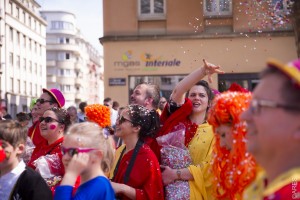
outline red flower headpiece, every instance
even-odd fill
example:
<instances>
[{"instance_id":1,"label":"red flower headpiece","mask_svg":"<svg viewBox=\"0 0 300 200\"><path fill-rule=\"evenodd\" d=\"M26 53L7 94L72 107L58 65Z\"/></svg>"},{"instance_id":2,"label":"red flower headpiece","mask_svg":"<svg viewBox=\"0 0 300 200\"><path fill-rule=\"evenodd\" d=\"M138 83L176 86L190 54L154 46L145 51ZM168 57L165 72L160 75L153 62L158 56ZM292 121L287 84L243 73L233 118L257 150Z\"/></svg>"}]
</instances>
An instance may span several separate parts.
<instances>
[{"instance_id":1,"label":"red flower headpiece","mask_svg":"<svg viewBox=\"0 0 300 200\"><path fill-rule=\"evenodd\" d=\"M238 84L234 82L235 83L232 83L228 90L228 91L235 92L245 92L243 93L249 92L249 91Z\"/></svg>"},{"instance_id":2,"label":"red flower headpiece","mask_svg":"<svg viewBox=\"0 0 300 200\"><path fill-rule=\"evenodd\" d=\"M93 104L85 107L85 112L87 117L89 121L92 121L96 123L103 128L107 128L106 127L111 125L110 115L110 111L109 107L99 104Z\"/></svg>"}]
</instances>

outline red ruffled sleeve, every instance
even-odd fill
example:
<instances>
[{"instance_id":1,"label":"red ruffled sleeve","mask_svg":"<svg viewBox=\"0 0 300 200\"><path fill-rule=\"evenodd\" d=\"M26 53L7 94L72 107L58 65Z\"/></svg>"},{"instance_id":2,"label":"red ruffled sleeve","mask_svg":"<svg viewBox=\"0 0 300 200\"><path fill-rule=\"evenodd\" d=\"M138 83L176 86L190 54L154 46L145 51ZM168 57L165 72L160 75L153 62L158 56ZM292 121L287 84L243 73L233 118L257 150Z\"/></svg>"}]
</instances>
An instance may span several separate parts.
<instances>
[{"instance_id":1,"label":"red ruffled sleeve","mask_svg":"<svg viewBox=\"0 0 300 200\"><path fill-rule=\"evenodd\" d=\"M172 131L173 128L181 122L186 121L187 117L191 114L192 110L192 103L187 97L184 104L173 113L170 114L168 110L169 104L166 105L160 117L161 127L156 137L162 136L167 134ZM161 146L159 146L156 140L152 140L154 141L149 145L152 150L155 154L160 163L160 159L161 161L160 152Z\"/></svg>"}]
</instances>

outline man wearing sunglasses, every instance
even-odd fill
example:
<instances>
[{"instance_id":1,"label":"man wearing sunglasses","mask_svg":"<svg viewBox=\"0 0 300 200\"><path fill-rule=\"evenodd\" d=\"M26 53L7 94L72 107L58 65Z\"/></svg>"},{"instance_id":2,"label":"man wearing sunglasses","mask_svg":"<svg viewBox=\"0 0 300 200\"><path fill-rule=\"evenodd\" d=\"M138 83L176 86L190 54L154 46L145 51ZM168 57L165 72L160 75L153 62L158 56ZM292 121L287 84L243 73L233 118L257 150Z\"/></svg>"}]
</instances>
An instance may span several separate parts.
<instances>
[{"instance_id":1,"label":"man wearing sunglasses","mask_svg":"<svg viewBox=\"0 0 300 200\"><path fill-rule=\"evenodd\" d=\"M241 119L246 121L247 127L248 151L253 154L257 161L266 171L268 184L264 190L262 199L300 199L300 156L299 152L300 148L300 59L287 64L283 64L275 60L270 60L267 64L267 68L261 73L261 80L253 92L253 98L248 109L242 114Z\"/></svg>"},{"instance_id":2,"label":"man wearing sunglasses","mask_svg":"<svg viewBox=\"0 0 300 200\"><path fill-rule=\"evenodd\" d=\"M49 89L45 89L44 87L43 92L39 98L36 101L37 110L36 111L39 116L43 115L45 111L53 107L57 107L61 108L63 107L65 103L65 99L61 91L55 88ZM41 135L40 133L39 126L40 122L38 119L28 130L28 135L31 139L34 145L37 147L47 142Z\"/></svg>"}]
</instances>

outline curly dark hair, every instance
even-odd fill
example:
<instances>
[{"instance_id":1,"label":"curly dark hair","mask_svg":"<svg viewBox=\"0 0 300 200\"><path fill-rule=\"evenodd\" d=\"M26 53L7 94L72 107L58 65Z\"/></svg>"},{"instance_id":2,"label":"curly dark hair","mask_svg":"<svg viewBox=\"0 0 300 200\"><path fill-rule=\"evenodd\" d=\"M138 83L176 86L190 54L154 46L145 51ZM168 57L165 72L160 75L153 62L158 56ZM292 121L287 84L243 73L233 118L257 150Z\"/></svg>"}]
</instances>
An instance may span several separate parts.
<instances>
[{"instance_id":1,"label":"curly dark hair","mask_svg":"<svg viewBox=\"0 0 300 200\"><path fill-rule=\"evenodd\" d=\"M155 137L156 134L160 126L159 120L159 116L155 110L149 110L143 106L135 104L127 106L130 119L132 122L133 126L140 126L141 128L139 134L139 138L143 139L147 137Z\"/></svg>"},{"instance_id":2,"label":"curly dark hair","mask_svg":"<svg viewBox=\"0 0 300 200\"><path fill-rule=\"evenodd\" d=\"M53 108L48 109L54 112L58 119L59 123L65 125L64 131L66 132L66 131L71 124L70 116L66 109L55 107L51 107Z\"/></svg>"}]
</instances>

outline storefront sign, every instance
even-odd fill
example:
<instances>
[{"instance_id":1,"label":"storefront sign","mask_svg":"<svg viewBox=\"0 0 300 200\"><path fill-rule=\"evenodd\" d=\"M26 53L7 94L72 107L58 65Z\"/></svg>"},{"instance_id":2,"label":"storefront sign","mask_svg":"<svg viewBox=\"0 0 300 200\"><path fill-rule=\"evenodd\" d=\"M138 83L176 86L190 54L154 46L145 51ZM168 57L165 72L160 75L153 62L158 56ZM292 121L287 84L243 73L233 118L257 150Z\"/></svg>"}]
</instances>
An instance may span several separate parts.
<instances>
[{"instance_id":1,"label":"storefront sign","mask_svg":"<svg viewBox=\"0 0 300 200\"><path fill-rule=\"evenodd\" d=\"M148 53L142 53L139 58L135 57L132 50L129 50L122 55L122 60L116 61L114 61L113 65L118 69L122 69L126 68L126 70L131 69L129 68L136 70L142 67L146 70L158 70L154 68L173 67L180 67L181 63L181 61L176 59L177 58L170 59L166 59L162 57L164 56L153 56L152 54Z\"/></svg>"},{"instance_id":2,"label":"storefront sign","mask_svg":"<svg viewBox=\"0 0 300 200\"><path fill-rule=\"evenodd\" d=\"M125 86L126 84L126 78L109 78L109 86Z\"/></svg>"}]
</instances>

